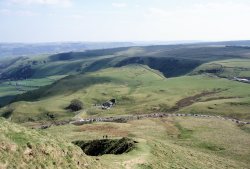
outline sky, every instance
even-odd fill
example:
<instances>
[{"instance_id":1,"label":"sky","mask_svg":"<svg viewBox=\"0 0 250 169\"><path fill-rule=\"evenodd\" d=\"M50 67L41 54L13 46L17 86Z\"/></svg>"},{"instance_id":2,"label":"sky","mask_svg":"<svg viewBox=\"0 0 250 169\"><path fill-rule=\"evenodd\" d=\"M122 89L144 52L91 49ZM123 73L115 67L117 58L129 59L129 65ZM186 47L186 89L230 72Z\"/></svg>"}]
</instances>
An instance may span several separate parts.
<instances>
[{"instance_id":1,"label":"sky","mask_svg":"<svg viewBox=\"0 0 250 169\"><path fill-rule=\"evenodd\" d=\"M95 42L106 41L171 41L191 40L212 41L235 40L250 40L250 0L0 0L0 42L55 42L68 41L91 41Z\"/></svg>"}]
</instances>

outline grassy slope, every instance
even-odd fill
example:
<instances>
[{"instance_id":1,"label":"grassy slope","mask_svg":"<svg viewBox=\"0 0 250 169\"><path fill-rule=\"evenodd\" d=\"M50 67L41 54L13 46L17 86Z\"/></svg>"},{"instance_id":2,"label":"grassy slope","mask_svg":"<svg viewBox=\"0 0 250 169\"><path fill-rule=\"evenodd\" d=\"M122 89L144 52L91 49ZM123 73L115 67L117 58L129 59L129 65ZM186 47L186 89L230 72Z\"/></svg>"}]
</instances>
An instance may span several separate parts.
<instances>
[{"instance_id":1,"label":"grassy slope","mask_svg":"<svg viewBox=\"0 0 250 169\"><path fill-rule=\"evenodd\" d=\"M88 157L77 147L72 144L67 142L60 137L50 135L43 132L31 130L20 126L13 123L8 122L0 118L0 168L4 169L5 168L66 168L86 168L91 166L91 168L99 168L102 164L98 164L93 158ZM105 168L104 164L101 168Z\"/></svg>"},{"instance_id":2,"label":"grassy slope","mask_svg":"<svg viewBox=\"0 0 250 169\"><path fill-rule=\"evenodd\" d=\"M211 62L203 64L195 69L192 73L192 74L207 73L212 73L220 77L224 77L229 78L238 77L249 78L250 76L250 60L248 59L230 59L228 60L223 60Z\"/></svg>"},{"instance_id":3,"label":"grassy slope","mask_svg":"<svg viewBox=\"0 0 250 169\"><path fill-rule=\"evenodd\" d=\"M152 168L156 169L164 168L168 169L173 168L195 168L209 169L240 168L244 169L249 168L250 146L250 134L248 130L243 130L233 123L212 118L204 119L189 117L177 117L173 118L153 119L147 119L132 121L125 123L97 123L80 126L75 126L71 125L49 128L46 132L56 135L61 135L62 130L65 134L61 136L69 141L71 141L88 138L89 139L101 139L103 135L108 135L109 138L131 137L139 142L136 149L126 154L115 156L117 155L104 155L99 158L102 163L106 164L111 168L137 168ZM250 126L245 126L245 128L249 128Z\"/></svg>"},{"instance_id":4,"label":"grassy slope","mask_svg":"<svg viewBox=\"0 0 250 169\"><path fill-rule=\"evenodd\" d=\"M0 168L5 168L7 163L10 167L19 165L25 168L31 168L36 165L40 168L53 168L55 164L57 168L69 168L69 162L72 168L78 167L76 162L80 161L80 165L91 168L207 168L211 169L236 168L249 168L250 147L249 142L250 137L249 133L250 125L237 126L233 123L216 119L202 119L190 117L175 117L177 118L147 119L125 123L97 123L81 126L68 125L49 128L46 132L32 131L0 119ZM105 116L123 114L168 111L180 100L207 91L220 91L213 94L201 97L193 104L178 111L188 113L218 114L249 120L250 92L250 85L246 84L204 75L184 76L166 79L158 72L147 67L137 66L127 66L120 68L110 68L83 75L73 75L62 79L50 85L21 96L18 98L28 100L14 103L0 110L0 114L10 112L10 119L17 122L37 121L50 121L46 114L54 114L58 120L75 116L72 112L67 112L64 108L69 104L71 100L77 98L83 101L86 108L77 115L82 117L97 116ZM33 76L40 77L56 74L74 73L79 65L84 70L94 71L104 67L115 65L126 57L132 57L145 54L158 57L166 56L166 51L176 50L168 53L167 57L185 58L190 57L200 60L204 57L203 61L208 62L219 59L242 58L250 57L244 54L248 49L238 48L230 52L231 48L223 49L206 48L185 50L176 48L172 46L166 47L159 46L143 48L139 47L123 49L117 49L116 58L107 50L99 61L88 58L84 61L80 59L82 55L74 55L72 60L56 61L48 64L34 65L39 71ZM139 142L136 150L120 156L106 155L98 158L98 164L94 159L80 156L81 150L63 140L71 141L82 139L101 139L104 134L112 138L119 138L125 136L131 137ZM104 111L94 108L91 104L100 103L111 98L116 98L118 103L113 109ZM228 67L237 67L237 63L242 67L248 67L248 60L215 61ZM230 71L225 71L225 75L231 75Z\"/></svg>"},{"instance_id":5,"label":"grassy slope","mask_svg":"<svg viewBox=\"0 0 250 169\"><path fill-rule=\"evenodd\" d=\"M48 120L45 113L51 113L55 115L57 119L68 118L76 115L63 109L68 105L72 99L80 99L84 104L84 110L79 112L78 117L97 116L104 116L128 114L159 112L167 112L181 99L208 91L219 91L216 93L202 97L194 104L178 111L186 110L183 113L202 113L224 115L244 119L250 119L248 110L250 99L250 85L225 79L215 78L204 76L185 76L166 79L158 72L143 66L136 65L119 68L111 68L83 75L78 75L70 76L60 80L53 84L19 96L19 100L26 100L26 102L23 101L14 103L7 107L1 109L0 112L4 113L12 108L12 120L19 122L23 122L28 120ZM100 110L91 105L100 103L112 98L116 98L118 103L115 107L109 110Z\"/></svg>"},{"instance_id":6,"label":"grassy slope","mask_svg":"<svg viewBox=\"0 0 250 169\"><path fill-rule=\"evenodd\" d=\"M7 96L7 95L11 95L23 93L23 92L32 90L37 89L43 86L45 86L51 84L56 81L66 76L48 76L50 77L36 79L18 80L14 81L10 81L0 82L0 97ZM18 90L15 88L18 88L22 90Z\"/></svg>"},{"instance_id":7,"label":"grassy slope","mask_svg":"<svg viewBox=\"0 0 250 169\"><path fill-rule=\"evenodd\" d=\"M249 48L200 45L169 45L167 46L158 46L136 47L117 48L113 49L97 50L82 52L75 52L63 53L50 56L43 55L30 58L26 57L14 58L0 61L0 79L5 79L5 80L1 82L0 91L1 91L0 98L1 101L0 106L4 105L12 100L14 95L22 93L24 92L16 90L14 86L6 86L6 78L8 79L12 79L14 84L18 80L29 78L30 80L35 79L36 82L31 85L38 86L45 85L44 80L51 76L64 76L81 72L91 72L110 67L119 67L136 63L147 65L152 68L161 72L167 77L173 77L187 74L191 72L194 74L198 74L209 71L217 71L217 68L226 63L228 65L216 72L216 75L224 77L240 76L241 77L249 77ZM23 86L21 89L26 91L36 89ZM234 58L234 60L222 61L225 59L231 59ZM214 60L222 60L220 61L214 62ZM234 63L233 67L230 63ZM238 60L234 61L236 57ZM242 64L244 68L240 67Z\"/></svg>"},{"instance_id":8,"label":"grassy slope","mask_svg":"<svg viewBox=\"0 0 250 169\"><path fill-rule=\"evenodd\" d=\"M0 67L0 78L4 79L7 78L23 78L27 77L32 78L39 78L56 75L73 74L79 72L94 71L113 66L122 66L133 63L144 64L154 69L161 71L165 76L170 77L184 75L188 73L201 64L212 61L230 59L243 59L241 58L249 59L250 48L231 47L202 45L170 45L168 46L157 46L137 47L117 48L113 49L97 50L82 52L75 52L65 53L49 56L42 56L30 58L22 58L18 60L5 61ZM26 72L22 74L19 74L20 70Z\"/></svg>"},{"instance_id":9,"label":"grassy slope","mask_svg":"<svg viewBox=\"0 0 250 169\"><path fill-rule=\"evenodd\" d=\"M34 79L18 80L6 81L0 82L0 97L1 103L0 101L0 106L4 105L13 99L16 95L24 93L28 91L34 90L39 88L40 87L45 86L51 84L57 80L58 80L64 77L64 75L59 76L59 75L57 76L49 76L45 78Z\"/></svg>"}]
</instances>

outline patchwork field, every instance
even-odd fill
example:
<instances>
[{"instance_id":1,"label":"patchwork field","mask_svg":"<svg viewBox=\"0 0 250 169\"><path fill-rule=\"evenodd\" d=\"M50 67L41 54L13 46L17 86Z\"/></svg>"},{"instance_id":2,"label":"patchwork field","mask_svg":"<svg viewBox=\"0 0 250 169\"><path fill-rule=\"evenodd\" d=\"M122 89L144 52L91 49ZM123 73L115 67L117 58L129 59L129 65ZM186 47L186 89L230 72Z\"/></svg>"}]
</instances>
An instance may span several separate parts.
<instances>
[{"instance_id":1,"label":"patchwork field","mask_svg":"<svg viewBox=\"0 0 250 169\"><path fill-rule=\"evenodd\" d=\"M66 76L63 75L61 76L51 76L44 78L35 79L31 79L12 81L7 81L1 82L1 88L0 97L11 95L13 95L23 93L32 90L37 89L43 86L45 86L51 84L56 81Z\"/></svg>"},{"instance_id":2,"label":"patchwork field","mask_svg":"<svg viewBox=\"0 0 250 169\"><path fill-rule=\"evenodd\" d=\"M1 101L0 106L1 106L7 103L16 96L16 95L25 93L25 92L37 89L43 86L45 86L51 84L56 81L66 76L62 75L59 75L57 76L49 76L45 78L34 79L18 80L9 80L0 82L0 95Z\"/></svg>"}]
</instances>

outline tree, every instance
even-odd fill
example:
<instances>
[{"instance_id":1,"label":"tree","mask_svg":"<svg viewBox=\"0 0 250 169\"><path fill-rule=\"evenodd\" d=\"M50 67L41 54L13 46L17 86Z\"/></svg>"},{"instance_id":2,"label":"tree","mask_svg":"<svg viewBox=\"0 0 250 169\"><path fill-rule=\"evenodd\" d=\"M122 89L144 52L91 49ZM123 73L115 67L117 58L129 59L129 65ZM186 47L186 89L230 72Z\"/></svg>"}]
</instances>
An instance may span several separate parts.
<instances>
[{"instance_id":1,"label":"tree","mask_svg":"<svg viewBox=\"0 0 250 169\"><path fill-rule=\"evenodd\" d=\"M70 109L72 111L78 111L82 109L83 109L83 104L80 100L76 99L73 99L68 107L66 107L66 109Z\"/></svg>"}]
</instances>

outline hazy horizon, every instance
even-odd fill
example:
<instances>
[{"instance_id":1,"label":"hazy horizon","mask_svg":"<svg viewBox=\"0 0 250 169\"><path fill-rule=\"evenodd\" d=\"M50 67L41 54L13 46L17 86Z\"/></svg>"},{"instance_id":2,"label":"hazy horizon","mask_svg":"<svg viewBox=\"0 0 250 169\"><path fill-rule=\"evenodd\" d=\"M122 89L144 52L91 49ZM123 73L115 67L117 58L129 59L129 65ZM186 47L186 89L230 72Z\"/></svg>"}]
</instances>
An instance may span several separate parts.
<instances>
[{"instance_id":1,"label":"hazy horizon","mask_svg":"<svg viewBox=\"0 0 250 169\"><path fill-rule=\"evenodd\" d=\"M19 43L22 44L46 44L53 43L51 44L62 43L136 43L134 44L139 43L188 43L211 42L223 42L223 40L221 41L211 41L193 40L186 40L168 41L163 41L154 40L150 41L45 41L41 42L39 41L31 42L33 41L27 42L18 41L8 42L4 41L0 41L0 44L9 44L7 43L13 44L11 43L16 44L14 43L19 44ZM245 40L228 40L231 41L245 41Z\"/></svg>"},{"instance_id":2,"label":"hazy horizon","mask_svg":"<svg viewBox=\"0 0 250 169\"><path fill-rule=\"evenodd\" d=\"M0 18L1 22L0 33L0 42L5 43L34 43L57 42L150 42L199 41L219 41L246 40L250 40L250 25L247 21L250 16L250 2L246 0L182 0L177 2L168 0L107 0L104 2L81 0L2 0L0 3Z\"/></svg>"}]
</instances>

